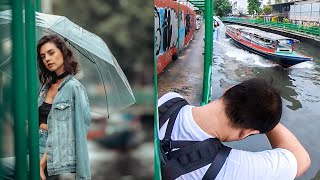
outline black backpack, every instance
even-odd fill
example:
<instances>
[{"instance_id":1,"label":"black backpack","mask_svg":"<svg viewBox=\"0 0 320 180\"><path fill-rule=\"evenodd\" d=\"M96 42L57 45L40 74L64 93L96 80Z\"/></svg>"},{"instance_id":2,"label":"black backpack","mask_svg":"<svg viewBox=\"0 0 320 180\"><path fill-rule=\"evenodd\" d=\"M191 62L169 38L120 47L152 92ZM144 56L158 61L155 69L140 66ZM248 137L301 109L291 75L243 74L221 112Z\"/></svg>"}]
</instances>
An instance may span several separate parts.
<instances>
[{"instance_id":1,"label":"black backpack","mask_svg":"<svg viewBox=\"0 0 320 180\"><path fill-rule=\"evenodd\" d=\"M178 97L171 99L158 107L159 115L159 127L161 128L169 118L169 120L163 140L160 140L160 146L161 170L162 178L165 180L173 180L177 178L182 175L203 167L211 163L212 163L202 179L205 180L211 180L215 179L223 165L230 152L231 148L225 146L216 138L210 138L203 141L172 141L171 136L172 131L176 118L180 111L182 107L189 104L185 99ZM173 150L178 148L178 150Z\"/></svg>"}]
</instances>

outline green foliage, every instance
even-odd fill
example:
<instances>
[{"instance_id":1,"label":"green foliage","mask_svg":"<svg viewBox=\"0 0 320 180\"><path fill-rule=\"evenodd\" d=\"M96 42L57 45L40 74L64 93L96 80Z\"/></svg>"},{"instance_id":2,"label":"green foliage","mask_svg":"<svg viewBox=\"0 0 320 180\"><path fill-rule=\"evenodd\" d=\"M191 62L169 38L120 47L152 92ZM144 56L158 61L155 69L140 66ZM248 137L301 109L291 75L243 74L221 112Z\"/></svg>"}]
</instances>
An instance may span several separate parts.
<instances>
[{"instance_id":1,"label":"green foliage","mask_svg":"<svg viewBox=\"0 0 320 180\"><path fill-rule=\"evenodd\" d=\"M231 4L230 4L229 0L215 0L214 3L214 14L217 16L224 16L231 12L232 8Z\"/></svg>"},{"instance_id":2,"label":"green foliage","mask_svg":"<svg viewBox=\"0 0 320 180\"><path fill-rule=\"evenodd\" d=\"M278 4L282 3L282 0L275 0L275 4Z\"/></svg>"},{"instance_id":3,"label":"green foliage","mask_svg":"<svg viewBox=\"0 0 320 180\"><path fill-rule=\"evenodd\" d=\"M264 5L262 11L263 13L267 15L272 13L272 7L269 5Z\"/></svg>"},{"instance_id":4,"label":"green foliage","mask_svg":"<svg viewBox=\"0 0 320 180\"><path fill-rule=\"evenodd\" d=\"M259 5L260 7L260 3L259 0L248 0L248 4L247 8L250 15L257 14L258 14L260 10Z\"/></svg>"},{"instance_id":5,"label":"green foliage","mask_svg":"<svg viewBox=\"0 0 320 180\"><path fill-rule=\"evenodd\" d=\"M267 4L270 5L271 5L271 0L268 0Z\"/></svg>"},{"instance_id":6,"label":"green foliage","mask_svg":"<svg viewBox=\"0 0 320 180\"><path fill-rule=\"evenodd\" d=\"M262 14L263 12L261 8L259 8L256 13L258 14Z\"/></svg>"},{"instance_id":7,"label":"green foliage","mask_svg":"<svg viewBox=\"0 0 320 180\"><path fill-rule=\"evenodd\" d=\"M290 22L288 18L284 18L282 21L285 23L289 23Z\"/></svg>"},{"instance_id":8,"label":"green foliage","mask_svg":"<svg viewBox=\"0 0 320 180\"><path fill-rule=\"evenodd\" d=\"M130 83L133 81L138 84L152 83L153 68L153 58L154 22L153 1L137 0L96 0L92 1L74 0L64 1L66 0L55 0L53 3L53 13L56 14L65 16L77 24L101 37L106 43L116 59L125 73Z\"/></svg>"}]
</instances>

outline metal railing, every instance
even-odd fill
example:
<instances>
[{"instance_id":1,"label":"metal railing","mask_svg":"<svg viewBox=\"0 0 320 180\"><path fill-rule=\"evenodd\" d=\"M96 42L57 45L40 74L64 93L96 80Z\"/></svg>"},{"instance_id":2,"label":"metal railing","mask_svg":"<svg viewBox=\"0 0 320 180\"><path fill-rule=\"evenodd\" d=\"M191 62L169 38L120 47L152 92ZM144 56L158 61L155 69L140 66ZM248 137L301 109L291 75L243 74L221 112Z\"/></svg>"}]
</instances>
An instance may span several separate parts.
<instances>
[{"instance_id":1,"label":"metal railing","mask_svg":"<svg viewBox=\"0 0 320 180\"><path fill-rule=\"evenodd\" d=\"M307 27L302 25L291 23L266 21L263 19L251 19L232 17L233 18L228 17L224 17L220 19L223 21L233 22L246 23L256 25L260 25L270 27L272 27L289 31L294 32L305 34L305 35L320 36L320 26L315 26Z\"/></svg>"}]
</instances>

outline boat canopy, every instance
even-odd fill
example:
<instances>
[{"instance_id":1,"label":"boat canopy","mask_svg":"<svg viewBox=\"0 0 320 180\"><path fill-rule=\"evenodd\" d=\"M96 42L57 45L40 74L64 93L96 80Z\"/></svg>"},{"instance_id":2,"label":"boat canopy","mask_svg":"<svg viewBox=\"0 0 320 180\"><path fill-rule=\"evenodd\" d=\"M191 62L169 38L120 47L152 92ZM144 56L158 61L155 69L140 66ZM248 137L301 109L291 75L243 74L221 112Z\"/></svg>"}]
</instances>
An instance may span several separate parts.
<instances>
[{"instance_id":1,"label":"boat canopy","mask_svg":"<svg viewBox=\"0 0 320 180\"><path fill-rule=\"evenodd\" d=\"M282 40L292 40L296 42L298 42L300 41L292 38L290 38L276 34L272 33L267 33L269 32L262 31L258 29L248 27L237 25L227 25L227 27L230 27L241 31L250 34L254 34L261 37L261 38L268 39L273 41Z\"/></svg>"}]
</instances>

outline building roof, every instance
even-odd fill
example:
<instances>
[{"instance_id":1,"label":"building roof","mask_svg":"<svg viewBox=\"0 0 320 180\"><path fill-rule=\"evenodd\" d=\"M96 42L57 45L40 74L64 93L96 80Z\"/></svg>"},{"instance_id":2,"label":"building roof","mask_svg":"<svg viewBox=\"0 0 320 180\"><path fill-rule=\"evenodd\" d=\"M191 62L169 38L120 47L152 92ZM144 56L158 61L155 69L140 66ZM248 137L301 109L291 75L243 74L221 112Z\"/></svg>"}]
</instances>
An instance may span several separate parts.
<instances>
[{"instance_id":1,"label":"building roof","mask_svg":"<svg viewBox=\"0 0 320 180\"><path fill-rule=\"evenodd\" d=\"M287 2L275 4L271 4L270 6L278 6L290 4L288 5L293 4L297 1L290 1L292 2Z\"/></svg>"},{"instance_id":2,"label":"building roof","mask_svg":"<svg viewBox=\"0 0 320 180\"><path fill-rule=\"evenodd\" d=\"M307 4L312 3L319 2L319 0L298 0L294 2L296 3L294 4Z\"/></svg>"},{"instance_id":3,"label":"building roof","mask_svg":"<svg viewBox=\"0 0 320 180\"><path fill-rule=\"evenodd\" d=\"M279 5L292 4L305 4L310 3L319 2L319 0L293 0L289 2L285 2L276 4L271 4L271 6Z\"/></svg>"}]
</instances>

